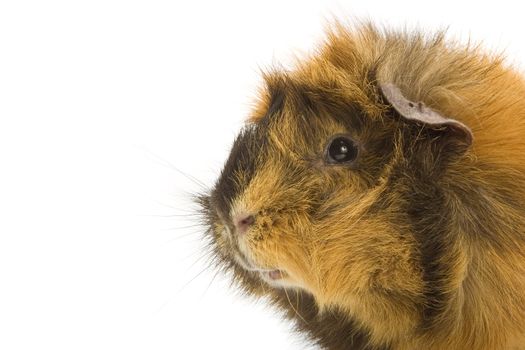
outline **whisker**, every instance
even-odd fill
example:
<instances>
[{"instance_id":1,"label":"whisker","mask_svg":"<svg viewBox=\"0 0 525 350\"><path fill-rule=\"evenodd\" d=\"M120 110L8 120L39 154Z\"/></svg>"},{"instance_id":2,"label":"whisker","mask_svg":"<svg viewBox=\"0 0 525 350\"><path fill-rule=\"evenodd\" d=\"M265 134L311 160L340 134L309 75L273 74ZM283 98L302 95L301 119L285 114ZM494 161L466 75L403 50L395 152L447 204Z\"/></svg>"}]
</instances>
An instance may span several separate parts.
<instances>
[{"instance_id":1,"label":"whisker","mask_svg":"<svg viewBox=\"0 0 525 350\"><path fill-rule=\"evenodd\" d=\"M185 263L188 259L193 258L198 254L202 254L202 252L198 250L194 250L196 251L191 252L187 255L183 257L179 260L176 262L179 264ZM206 252L202 255L198 255L197 261L202 260L202 258L206 256L207 253ZM195 262L193 262L188 268L188 270L192 268L191 267L195 265Z\"/></svg>"},{"instance_id":2,"label":"whisker","mask_svg":"<svg viewBox=\"0 0 525 350\"><path fill-rule=\"evenodd\" d=\"M169 304L170 304L173 298L168 298L168 300L167 300L156 309L153 313L155 314L159 313Z\"/></svg>"},{"instance_id":3,"label":"whisker","mask_svg":"<svg viewBox=\"0 0 525 350\"><path fill-rule=\"evenodd\" d=\"M199 223L199 224L188 225L186 226L173 227L162 229L160 230L162 231L166 231L183 230L193 228L198 228L196 227L203 228L205 227L203 225Z\"/></svg>"},{"instance_id":4,"label":"whisker","mask_svg":"<svg viewBox=\"0 0 525 350\"><path fill-rule=\"evenodd\" d=\"M172 209L178 212L185 213L183 212L195 214L199 210L184 208L179 208L172 205L161 202L157 200L153 200L153 202L157 203L157 204L162 206L168 208Z\"/></svg>"},{"instance_id":5,"label":"whisker","mask_svg":"<svg viewBox=\"0 0 525 350\"><path fill-rule=\"evenodd\" d=\"M300 296L299 292L296 288L295 293L296 291L296 308L299 309L299 305L300 301L299 302Z\"/></svg>"},{"instance_id":6,"label":"whisker","mask_svg":"<svg viewBox=\"0 0 525 350\"><path fill-rule=\"evenodd\" d=\"M178 241L182 239L187 238L194 236L196 237L195 242L200 241L201 241L201 237L198 236L199 232L190 232L185 234L184 234L170 239L164 242L164 244L168 244L174 242L174 241ZM198 237L198 241L197 239Z\"/></svg>"},{"instance_id":7,"label":"whisker","mask_svg":"<svg viewBox=\"0 0 525 350\"><path fill-rule=\"evenodd\" d=\"M204 253L204 254L197 258L187 269L187 270L191 270L197 263L201 262L204 258L208 257L207 253ZM181 262L183 262L191 257L192 257L199 252L195 252L191 254L182 259ZM207 267L210 267L210 263L207 263Z\"/></svg>"},{"instance_id":8,"label":"whisker","mask_svg":"<svg viewBox=\"0 0 525 350\"><path fill-rule=\"evenodd\" d=\"M284 291L287 298L288 302L292 309L298 317L302 319L306 324L309 324L309 322L304 319L299 313L296 308L292 304L286 289L287 288L283 288Z\"/></svg>"},{"instance_id":9,"label":"whisker","mask_svg":"<svg viewBox=\"0 0 525 350\"><path fill-rule=\"evenodd\" d=\"M179 294L192 282L208 269L209 269L209 266L205 266L204 269L203 269L192 278L180 288L177 292L177 294Z\"/></svg>"},{"instance_id":10,"label":"whisker","mask_svg":"<svg viewBox=\"0 0 525 350\"><path fill-rule=\"evenodd\" d=\"M265 287L265 283L262 281L263 280L259 278L258 281L259 279L259 284L262 289L263 293L266 294L267 292Z\"/></svg>"},{"instance_id":11,"label":"whisker","mask_svg":"<svg viewBox=\"0 0 525 350\"><path fill-rule=\"evenodd\" d=\"M201 181L193 176L188 174L174 166L172 163L147 149L144 147L139 147L146 153L154 160L159 164L167 167L175 171L186 178L191 181L202 189L204 190L208 187Z\"/></svg>"},{"instance_id":12,"label":"whisker","mask_svg":"<svg viewBox=\"0 0 525 350\"><path fill-rule=\"evenodd\" d=\"M201 295L201 299L204 298L204 297L207 292L218 275L220 271L220 270L217 269L211 280L207 286L203 294Z\"/></svg>"},{"instance_id":13,"label":"whisker","mask_svg":"<svg viewBox=\"0 0 525 350\"><path fill-rule=\"evenodd\" d=\"M194 218L202 216L200 215L202 214L193 212L194 213L189 212L188 214L171 214L167 215L151 214L137 214L137 216L142 217L159 217L163 218L180 217L194 217Z\"/></svg>"}]
</instances>

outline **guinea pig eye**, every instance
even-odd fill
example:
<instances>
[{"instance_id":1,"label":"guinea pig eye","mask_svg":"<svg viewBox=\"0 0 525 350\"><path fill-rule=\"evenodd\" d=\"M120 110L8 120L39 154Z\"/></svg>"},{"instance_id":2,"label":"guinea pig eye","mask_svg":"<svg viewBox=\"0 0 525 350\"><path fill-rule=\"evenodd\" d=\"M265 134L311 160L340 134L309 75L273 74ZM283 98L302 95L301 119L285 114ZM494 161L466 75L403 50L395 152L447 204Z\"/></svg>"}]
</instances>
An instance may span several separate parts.
<instances>
[{"instance_id":1,"label":"guinea pig eye","mask_svg":"<svg viewBox=\"0 0 525 350\"><path fill-rule=\"evenodd\" d=\"M356 143L348 137L344 136L337 136L331 140L327 147L325 157L327 163L334 164L349 163L356 159L358 152L358 148Z\"/></svg>"}]
</instances>

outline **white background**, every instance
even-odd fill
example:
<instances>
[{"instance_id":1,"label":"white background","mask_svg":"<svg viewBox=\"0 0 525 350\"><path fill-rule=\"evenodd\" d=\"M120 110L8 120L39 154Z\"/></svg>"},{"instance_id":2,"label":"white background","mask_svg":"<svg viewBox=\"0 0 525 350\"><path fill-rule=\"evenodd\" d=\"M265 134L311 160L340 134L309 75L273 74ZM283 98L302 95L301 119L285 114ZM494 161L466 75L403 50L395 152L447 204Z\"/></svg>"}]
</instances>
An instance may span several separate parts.
<instances>
[{"instance_id":1,"label":"white background","mask_svg":"<svg viewBox=\"0 0 525 350\"><path fill-rule=\"evenodd\" d=\"M328 18L370 18L375 22L390 25L417 25L426 30L449 26L451 35L483 41L486 48L505 49L511 62L525 62L523 11L517 1L331 1L112 1L0 1L0 349L303 349L308 348L271 309L238 294L228 286L228 279L206 266L200 228L195 223L189 194L201 190L174 167L212 186L260 82L259 69L278 62L288 62L292 55L313 49Z\"/></svg>"}]
</instances>

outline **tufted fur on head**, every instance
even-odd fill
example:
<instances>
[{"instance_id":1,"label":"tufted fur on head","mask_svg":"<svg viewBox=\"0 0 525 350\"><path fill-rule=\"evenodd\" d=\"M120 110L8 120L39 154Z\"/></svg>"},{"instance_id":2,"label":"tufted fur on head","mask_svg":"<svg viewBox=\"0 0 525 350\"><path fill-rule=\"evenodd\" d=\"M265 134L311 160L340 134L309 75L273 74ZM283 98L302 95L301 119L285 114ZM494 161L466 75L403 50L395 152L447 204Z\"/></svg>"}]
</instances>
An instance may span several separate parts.
<instances>
[{"instance_id":1,"label":"tufted fur on head","mask_svg":"<svg viewBox=\"0 0 525 350\"><path fill-rule=\"evenodd\" d=\"M208 224L211 247L221 266L234 273L235 280L250 294L266 296L316 342L331 350L354 349L525 349L525 136L525 84L523 78L498 57L485 54L479 49L447 41L443 33L431 36L418 33L388 31L366 24L351 28L335 23L316 52L298 62L292 70L277 69L264 73L265 83L258 102L234 144L221 175L211 192L198 197ZM348 142L335 150L348 152L349 144L353 149L348 161L338 162L331 158L332 146L338 137Z\"/></svg>"}]
</instances>

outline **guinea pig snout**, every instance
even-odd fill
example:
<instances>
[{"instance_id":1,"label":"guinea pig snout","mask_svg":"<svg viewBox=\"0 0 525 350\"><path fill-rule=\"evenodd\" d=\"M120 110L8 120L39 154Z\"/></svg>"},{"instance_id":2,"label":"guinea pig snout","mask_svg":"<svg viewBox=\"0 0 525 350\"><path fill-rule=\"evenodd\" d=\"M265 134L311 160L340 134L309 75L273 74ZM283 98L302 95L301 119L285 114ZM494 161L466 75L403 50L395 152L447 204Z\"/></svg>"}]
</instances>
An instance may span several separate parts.
<instances>
[{"instance_id":1,"label":"guinea pig snout","mask_svg":"<svg viewBox=\"0 0 525 350\"><path fill-rule=\"evenodd\" d=\"M246 234L252 225L253 226L256 220L254 215L243 213L241 213L234 216L233 221L235 228L237 234L242 235Z\"/></svg>"}]
</instances>

